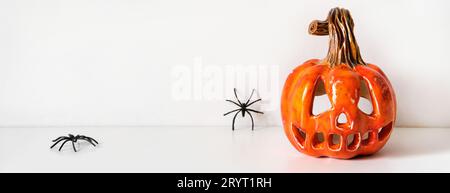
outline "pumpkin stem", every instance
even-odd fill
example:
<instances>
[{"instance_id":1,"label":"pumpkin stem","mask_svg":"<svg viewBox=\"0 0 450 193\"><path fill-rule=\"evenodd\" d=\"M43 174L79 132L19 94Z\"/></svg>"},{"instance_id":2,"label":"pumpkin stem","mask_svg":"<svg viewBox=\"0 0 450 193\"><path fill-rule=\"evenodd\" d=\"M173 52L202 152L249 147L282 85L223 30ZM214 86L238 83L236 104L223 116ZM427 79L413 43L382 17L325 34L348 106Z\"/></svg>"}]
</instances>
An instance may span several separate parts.
<instances>
[{"instance_id":1,"label":"pumpkin stem","mask_svg":"<svg viewBox=\"0 0 450 193\"><path fill-rule=\"evenodd\" d=\"M329 35L329 48L327 56L324 60L332 67L341 64L346 64L354 68L357 65L366 65L361 56L358 45L354 36L353 29L354 25L353 20L348 10L341 8L335 8L330 11L326 20L322 21L315 20L310 24L309 29L309 34L320 36Z\"/></svg>"}]
</instances>

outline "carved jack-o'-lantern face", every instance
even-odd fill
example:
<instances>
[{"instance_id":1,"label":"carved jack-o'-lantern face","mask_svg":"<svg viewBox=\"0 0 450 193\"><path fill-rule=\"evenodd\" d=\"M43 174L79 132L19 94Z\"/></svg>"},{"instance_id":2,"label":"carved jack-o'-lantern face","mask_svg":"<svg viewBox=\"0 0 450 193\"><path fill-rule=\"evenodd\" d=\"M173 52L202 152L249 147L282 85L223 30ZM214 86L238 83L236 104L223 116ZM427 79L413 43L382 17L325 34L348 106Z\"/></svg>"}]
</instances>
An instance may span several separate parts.
<instances>
[{"instance_id":1,"label":"carved jack-o'-lantern face","mask_svg":"<svg viewBox=\"0 0 450 193\"><path fill-rule=\"evenodd\" d=\"M323 60L314 59L306 62L298 67L291 73L286 81L283 91L281 107L284 129L288 138L295 148L304 153L314 156L324 156L347 159L360 155L373 154L384 146L390 135L395 121L396 107L395 94L387 77L378 67L372 64L367 64L360 58L359 49L353 36L353 22L348 11L344 9L336 8L330 12L327 21L323 22L316 21L312 23L309 33L319 35L330 34L330 49L327 57ZM332 106L323 112L313 115L314 102L315 96L326 95ZM362 98L369 100L374 110L370 113L366 113L357 106ZM341 121L339 117L345 117L345 120Z\"/></svg>"}]
</instances>

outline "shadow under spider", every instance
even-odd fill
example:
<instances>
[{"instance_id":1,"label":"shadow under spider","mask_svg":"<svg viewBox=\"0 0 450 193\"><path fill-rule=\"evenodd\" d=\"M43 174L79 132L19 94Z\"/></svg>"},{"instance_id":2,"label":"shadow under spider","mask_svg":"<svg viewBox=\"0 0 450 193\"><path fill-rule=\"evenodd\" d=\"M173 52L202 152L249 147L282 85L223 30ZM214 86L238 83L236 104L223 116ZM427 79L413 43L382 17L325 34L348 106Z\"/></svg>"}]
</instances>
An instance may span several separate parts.
<instances>
[{"instance_id":1,"label":"shadow under spider","mask_svg":"<svg viewBox=\"0 0 450 193\"><path fill-rule=\"evenodd\" d=\"M253 89L251 94L247 101L244 103L241 102L238 97L236 91L237 93L237 89L235 87L234 90L234 94L236 98L237 101L227 100L226 101L230 102L238 106L239 108L226 113L223 115L225 116L231 113L236 112L233 118L232 126L232 130L234 130L235 120L238 114L241 113L242 113L242 117L245 117L246 112L250 117L252 122L252 130L254 130L254 120L252 114L251 116L251 112L262 114L264 114L265 113L252 109L248 108L248 107L257 102L261 101L263 99L258 99L252 102L250 102L251 99L254 93L255 89Z\"/></svg>"}]
</instances>

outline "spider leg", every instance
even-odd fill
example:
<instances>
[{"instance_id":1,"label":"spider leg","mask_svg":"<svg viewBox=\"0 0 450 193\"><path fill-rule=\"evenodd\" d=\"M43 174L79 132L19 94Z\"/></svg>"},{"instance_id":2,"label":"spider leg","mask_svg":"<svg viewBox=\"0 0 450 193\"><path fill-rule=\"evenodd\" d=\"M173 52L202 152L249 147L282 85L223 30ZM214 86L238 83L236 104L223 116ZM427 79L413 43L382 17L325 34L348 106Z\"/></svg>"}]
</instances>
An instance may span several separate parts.
<instances>
[{"instance_id":1,"label":"spider leg","mask_svg":"<svg viewBox=\"0 0 450 193\"><path fill-rule=\"evenodd\" d=\"M58 151L61 151L62 148L65 144L66 143L71 140L67 139L62 143L62 144L59 149Z\"/></svg>"},{"instance_id":2,"label":"spider leg","mask_svg":"<svg viewBox=\"0 0 450 193\"><path fill-rule=\"evenodd\" d=\"M60 142L64 140L66 138L63 138L65 137L61 138L53 144L50 148L52 148Z\"/></svg>"},{"instance_id":3,"label":"spider leg","mask_svg":"<svg viewBox=\"0 0 450 193\"><path fill-rule=\"evenodd\" d=\"M241 110L238 110L233 119L232 126L232 130L234 131L235 126L234 128L235 123L235 120L237 116Z\"/></svg>"},{"instance_id":4,"label":"spider leg","mask_svg":"<svg viewBox=\"0 0 450 193\"><path fill-rule=\"evenodd\" d=\"M239 104L231 100L227 100L225 101L230 102L238 106L241 106Z\"/></svg>"},{"instance_id":5,"label":"spider leg","mask_svg":"<svg viewBox=\"0 0 450 193\"><path fill-rule=\"evenodd\" d=\"M250 112L248 111L244 111L247 113L248 113L251 119L252 123L252 130L254 130L254 121L252 116Z\"/></svg>"},{"instance_id":6,"label":"spider leg","mask_svg":"<svg viewBox=\"0 0 450 193\"><path fill-rule=\"evenodd\" d=\"M246 103L245 104L247 107L248 105L246 104L248 104L254 93L255 89L253 89L251 94Z\"/></svg>"},{"instance_id":7,"label":"spider leg","mask_svg":"<svg viewBox=\"0 0 450 193\"><path fill-rule=\"evenodd\" d=\"M237 90L238 89L234 88L234 94L239 104L239 106L242 106L242 104L238 98L237 93L236 94Z\"/></svg>"},{"instance_id":8,"label":"spider leg","mask_svg":"<svg viewBox=\"0 0 450 193\"><path fill-rule=\"evenodd\" d=\"M62 138L66 137L65 136L61 136L53 140L51 141L54 142L55 142Z\"/></svg>"},{"instance_id":9,"label":"spider leg","mask_svg":"<svg viewBox=\"0 0 450 193\"><path fill-rule=\"evenodd\" d=\"M240 110L242 109L237 109L233 110L224 114L224 116L225 116L236 111Z\"/></svg>"},{"instance_id":10,"label":"spider leg","mask_svg":"<svg viewBox=\"0 0 450 193\"><path fill-rule=\"evenodd\" d=\"M262 100L263 99L259 99L257 100L256 100L247 105L247 107L257 102Z\"/></svg>"},{"instance_id":11,"label":"spider leg","mask_svg":"<svg viewBox=\"0 0 450 193\"><path fill-rule=\"evenodd\" d=\"M72 140L72 145L75 152L77 152L76 147L75 149L75 144Z\"/></svg>"},{"instance_id":12,"label":"spider leg","mask_svg":"<svg viewBox=\"0 0 450 193\"><path fill-rule=\"evenodd\" d=\"M80 139L87 140L85 141L92 142L92 141L95 142L97 144L99 144L96 140L90 137L84 136L80 136Z\"/></svg>"},{"instance_id":13,"label":"spider leg","mask_svg":"<svg viewBox=\"0 0 450 193\"><path fill-rule=\"evenodd\" d=\"M249 111L261 114L265 114L262 112L251 109L246 109Z\"/></svg>"},{"instance_id":14,"label":"spider leg","mask_svg":"<svg viewBox=\"0 0 450 193\"><path fill-rule=\"evenodd\" d=\"M94 138L88 137L87 138L93 141L97 144L99 144Z\"/></svg>"}]
</instances>

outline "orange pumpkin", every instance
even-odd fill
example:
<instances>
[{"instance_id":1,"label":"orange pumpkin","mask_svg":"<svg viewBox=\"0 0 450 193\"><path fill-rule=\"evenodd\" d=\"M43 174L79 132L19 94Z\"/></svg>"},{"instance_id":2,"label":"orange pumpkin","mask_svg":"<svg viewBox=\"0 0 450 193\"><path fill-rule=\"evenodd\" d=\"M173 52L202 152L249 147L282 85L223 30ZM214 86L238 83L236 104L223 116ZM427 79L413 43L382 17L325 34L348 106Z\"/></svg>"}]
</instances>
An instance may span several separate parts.
<instances>
[{"instance_id":1,"label":"orange pumpkin","mask_svg":"<svg viewBox=\"0 0 450 193\"><path fill-rule=\"evenodd\" d=\"M324 60L314 59L310 60L299 66L288 76L282 93L281 108L284 130L289 140L297 150L309 155L319 157L323 156L337 158L346 159L361 155L368 155L377 152L385 145L391 134L396 117L396 100L393 88L387 77L380 68L375 65L366 63L362 59L353 32L354 23L348 10L340 8L333 8L325 21L313 21L310 26L309 31L311 35L329 35L330 39L328 54ZM326 94L331 104L331 108L322 113L316 115L312 113L314 97ZM374 111L368 115L357 106L361 96L370 100ZM337 119L343 114L346 118L346 122L341 122Z\"/></svg>"}]
</instances>

